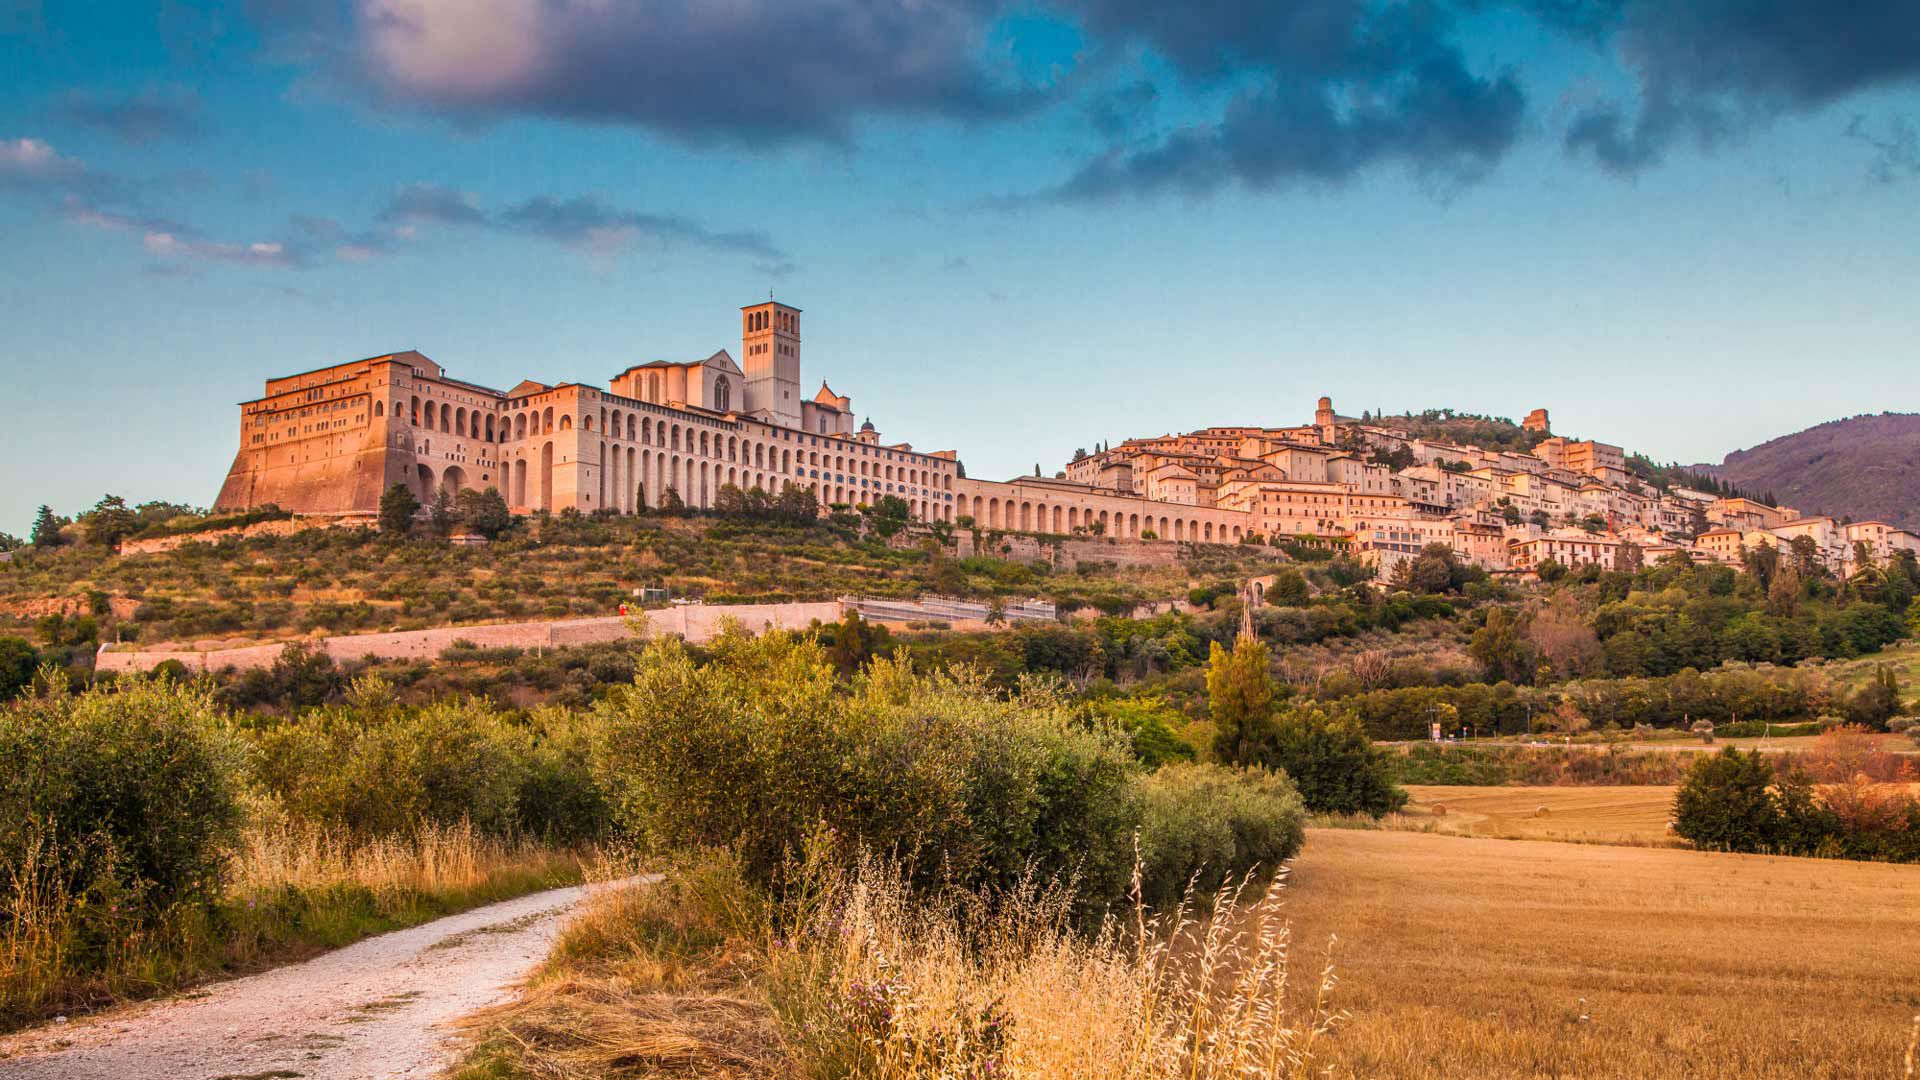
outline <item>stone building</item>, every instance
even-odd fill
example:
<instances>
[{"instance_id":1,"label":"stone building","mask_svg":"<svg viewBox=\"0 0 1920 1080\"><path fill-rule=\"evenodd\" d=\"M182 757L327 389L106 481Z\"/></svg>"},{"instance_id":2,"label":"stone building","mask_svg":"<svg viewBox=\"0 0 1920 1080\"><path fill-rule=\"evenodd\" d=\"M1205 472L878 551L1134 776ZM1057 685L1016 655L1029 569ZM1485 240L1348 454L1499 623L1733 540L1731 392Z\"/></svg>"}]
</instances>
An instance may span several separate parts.
<instances>
[{"instance_id":1,"label":"stone building","mask_svg":"<svg viewBox=\"0 0 1920 1080\"><path fill-rule=\"evenodd\" d=\"M855 429L850 399L823 386L810 400L799 389L801 311L772 301L742 308L742 364L722 350L696 363L657 362L629 367L601 387L527 380L506 391L459 380L418 351L392 353L267 381L262 397L241 404L241 445L215 505L226 510L273 504L300 514L372 514L391 485L406 484L423 502L470 488L497 488L516 513L565 510L626 512L662 505L670 489L689 506L710 507L722 486L759 487L776 494L793 484L814 490L823 503L865 504L896 495L922 520L953 520L959 465L953 452L925 453L905 443L883 444L871 424Z\"/></svg>"}]
</instances>

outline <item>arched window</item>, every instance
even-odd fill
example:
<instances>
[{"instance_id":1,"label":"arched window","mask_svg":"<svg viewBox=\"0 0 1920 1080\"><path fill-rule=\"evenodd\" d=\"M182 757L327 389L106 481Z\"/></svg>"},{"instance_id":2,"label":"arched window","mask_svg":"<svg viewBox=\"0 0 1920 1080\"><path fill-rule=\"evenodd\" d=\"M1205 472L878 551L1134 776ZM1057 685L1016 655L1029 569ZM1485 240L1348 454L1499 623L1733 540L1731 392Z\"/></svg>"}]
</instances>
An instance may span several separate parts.
<instances>
[{"instance_id":1,"label":"arched window","mask_svg":"<svg viewBox=\"0 0 1920 1080\"><path fill-rule=\"evenodd\" d=\"M715 410L723 413L730 411L730 382L722 376L715 379L713 397Z\"/></svg>"},{"instance_id":2,"label":"arched window","mask_svg":"<svg viewBox=\"0 0 1920 1080\"><path fill-rule=\"evenodd\" d=\"M571 430L573 424L571 414L563 414L560 419L560 430L563 431Z\"/></svg>"},{"instance_id":3,"label":"arched window","mask_svg":"<svg viewBox=\"0 0 1920 1080\"><path fill-rule=\"evenodd\" d=\"M384 404L381 402L376 402L375 404L374 417L379 418L384 416Z\"/></svg>"}]
</instances>

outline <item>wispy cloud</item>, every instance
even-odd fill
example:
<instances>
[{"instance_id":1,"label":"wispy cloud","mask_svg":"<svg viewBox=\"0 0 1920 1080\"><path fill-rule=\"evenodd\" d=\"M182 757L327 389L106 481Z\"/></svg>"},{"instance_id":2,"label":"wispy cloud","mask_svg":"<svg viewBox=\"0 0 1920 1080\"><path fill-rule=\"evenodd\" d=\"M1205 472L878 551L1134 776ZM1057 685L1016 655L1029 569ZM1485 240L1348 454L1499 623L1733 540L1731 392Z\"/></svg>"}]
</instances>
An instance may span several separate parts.
<instances>
[{"instance_id":1,"label":"wispy cloud","mask_svg":"<svg viewBox=\"0 0 1920 1080\"><path fill-rule=\"evenodd\" d=\"M128 142L139 144L157 140L199 137L207 130L199 96L190 90L168 89L149 89L129 96L116 96L81 90L70 91L55 102L52 112L56 119L109 132Z\"/></svg>"}]
</instances>

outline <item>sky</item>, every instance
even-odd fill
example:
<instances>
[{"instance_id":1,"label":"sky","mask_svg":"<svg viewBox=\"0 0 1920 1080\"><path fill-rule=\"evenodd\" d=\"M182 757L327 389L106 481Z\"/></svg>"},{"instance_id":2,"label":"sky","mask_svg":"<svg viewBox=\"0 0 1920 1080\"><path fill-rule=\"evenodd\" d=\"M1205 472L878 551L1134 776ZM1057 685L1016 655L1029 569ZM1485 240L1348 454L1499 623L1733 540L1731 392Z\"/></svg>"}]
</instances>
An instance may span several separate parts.
<instances>
[{"instance_id":1,"label":"sky","mask_svg":"<svg viewBox=\"0 0 1920 1080\"><path fill-rule=\"evenodd\" d=\"M238 402L259 396L265 378L412 347L474 383L604 382L632 363L739 351L736 308L771 295L806 310L802 378L828 381L891 441L958 451L972 476L1057 470L1078 447L1210 425L1304 423L1323 393L1344 413L1445 407L1512 418L1545 406L1557 431L1621 444L1662 461L1698 462L1842 415L1920 408L1920 3L1901 0L1316 0L1067 0L1037 5L965 0L0 0L0 530L24 536L38 504L71 515L105 495L209 504L237 448Z\"/></svg>"}]
</instances>

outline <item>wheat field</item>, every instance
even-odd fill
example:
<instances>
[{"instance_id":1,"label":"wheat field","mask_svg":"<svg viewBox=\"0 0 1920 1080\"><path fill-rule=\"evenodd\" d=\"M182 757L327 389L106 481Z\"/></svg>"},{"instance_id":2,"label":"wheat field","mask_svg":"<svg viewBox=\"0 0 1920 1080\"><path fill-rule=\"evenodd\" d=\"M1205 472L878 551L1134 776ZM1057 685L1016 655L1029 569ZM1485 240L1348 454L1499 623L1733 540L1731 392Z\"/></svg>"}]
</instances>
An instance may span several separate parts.
<instances>
[{"instance_id":1,"label":"wheat field","mask_svg":"<svg viewBox=\"0 0 1920 1080\"><path fill-rule=\"evenodd\" d=\"M1920 1013L1920 867L1457 836L1433 833L1317 829L1296 864L1287 901L1298 948L1337 936L1338 1004L1352 1015L1327 1046L1337 1076L1371 1077L1789 1078L1903 1077Z\"/></svg>"},{"instance_id":2,"label":"wheat field","mask_svg":"<svg viewBox=\"0 0 1920 1080\"><path fill-rule=\"evenodd\" d=\"M1411 802L1404 813L1409 823L1447 833L1476 836L1655 846L1684 846L1684 842L1669 832L1675 788L1669 785L1571 787L1567 786L1444 786L1408 785Z\"/></svg>"}]
</instances>

